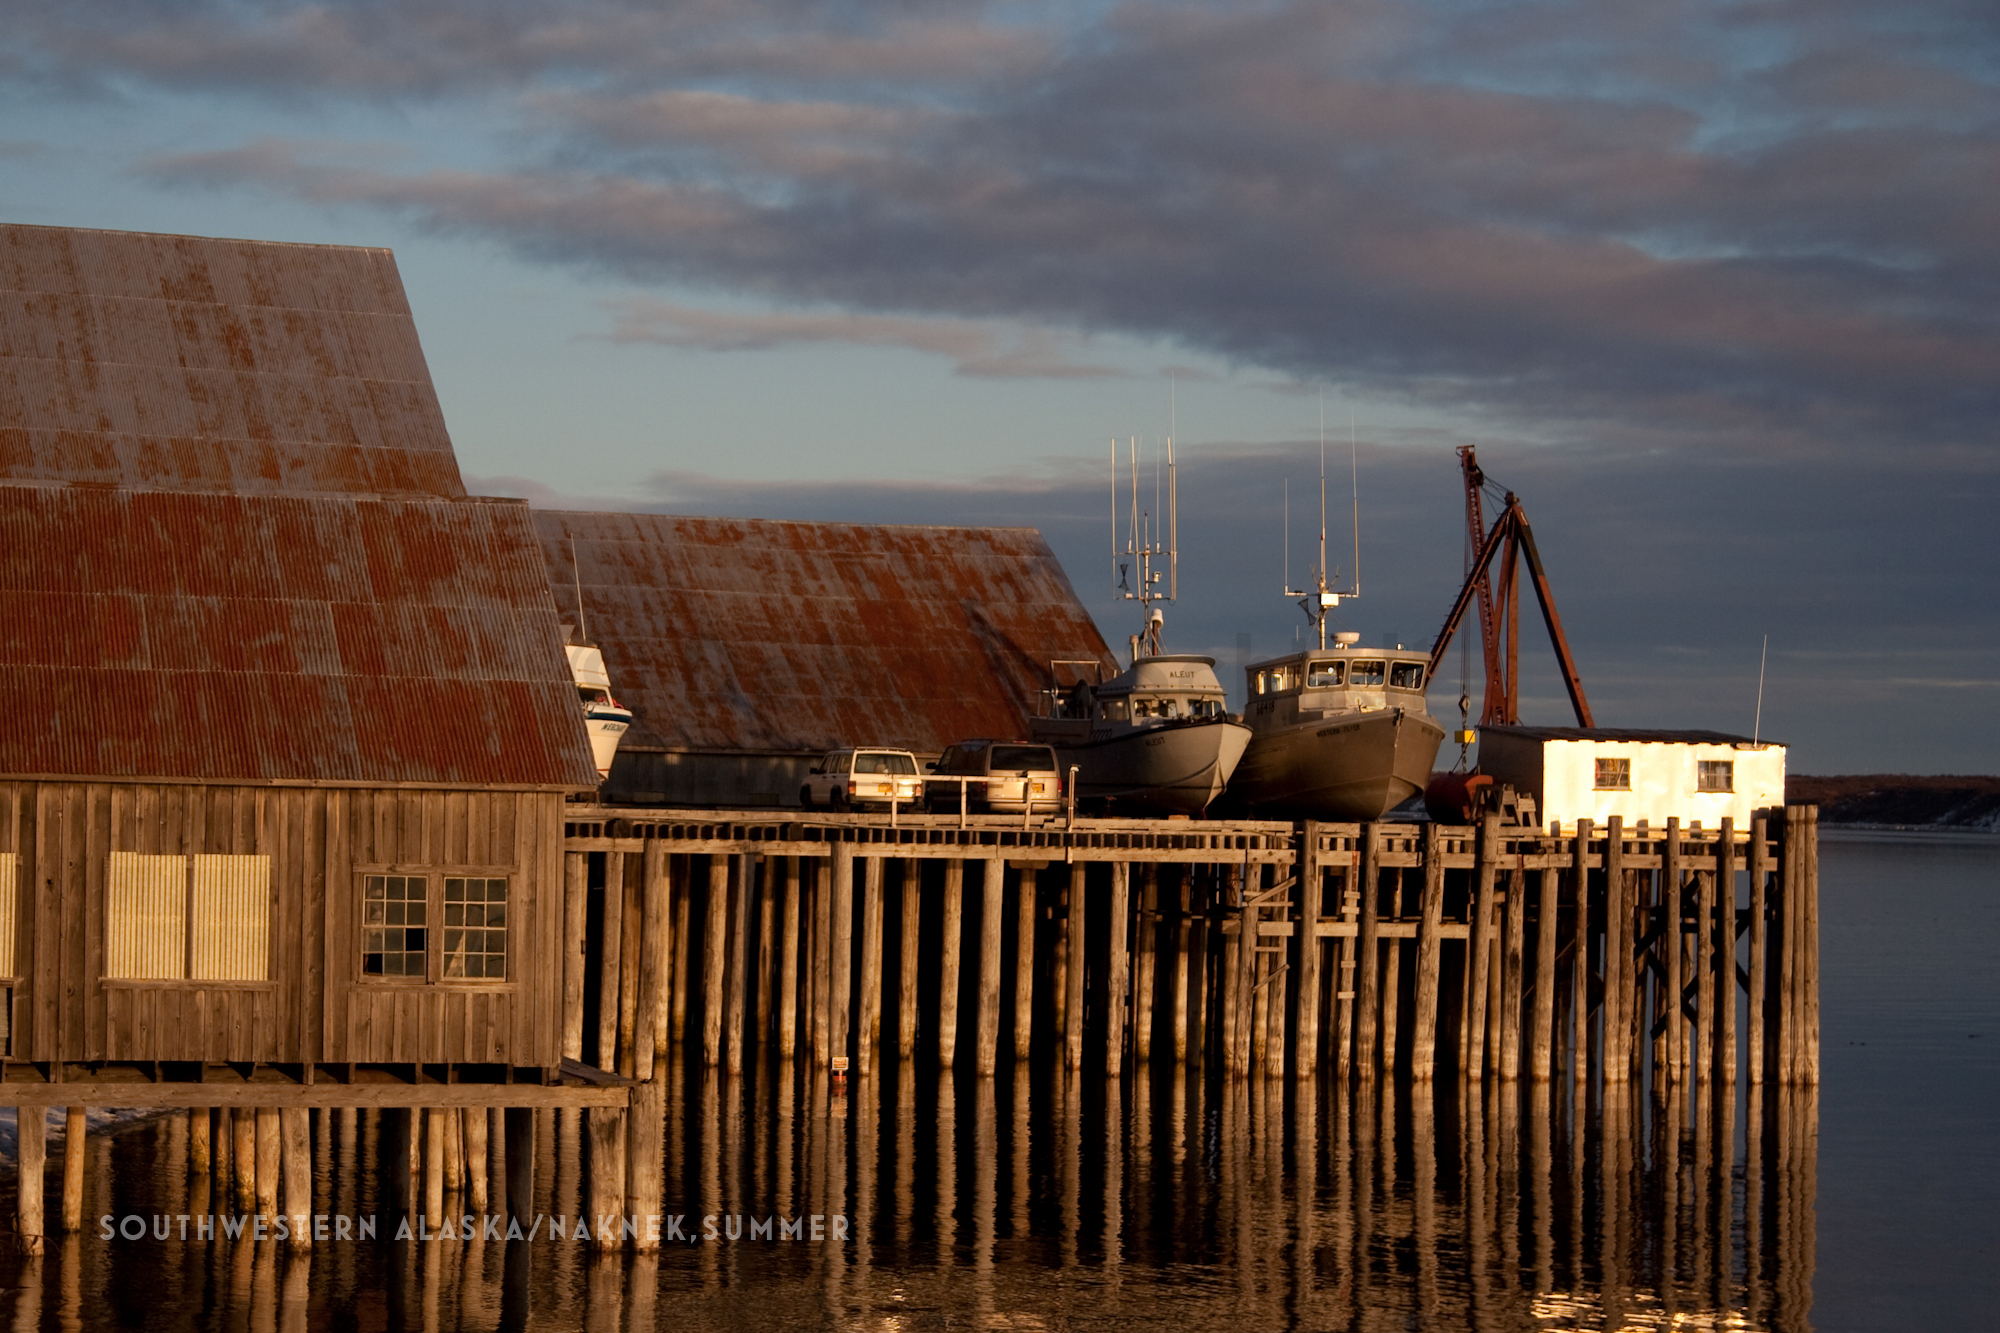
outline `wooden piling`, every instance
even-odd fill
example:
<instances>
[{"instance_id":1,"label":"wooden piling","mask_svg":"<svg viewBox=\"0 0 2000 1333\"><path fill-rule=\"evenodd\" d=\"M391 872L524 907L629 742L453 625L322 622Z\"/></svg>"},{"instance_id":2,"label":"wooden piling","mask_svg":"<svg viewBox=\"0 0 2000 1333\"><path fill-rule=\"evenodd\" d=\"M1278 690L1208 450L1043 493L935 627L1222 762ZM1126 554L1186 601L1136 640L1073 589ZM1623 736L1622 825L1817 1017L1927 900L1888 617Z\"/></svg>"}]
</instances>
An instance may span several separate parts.
<instances>
[{"instance_id":1,"label":"wooden piling","mask_svg":"<svg viewBox=\"0 0 2000 1333\"><path fill-rule=\"evenodd\" d=\"M1460 1073L1474 1079L1482 1077L1485 1066L1488 1014L1488 986L1494 948L1494 914L1499 851L1499 816L1491 810L1482 816L1475 848L1474 877L1468 935L1468 981L1466 991L1466 1016L1460 1044Z\"/></svg>"},{"instance_id":2,"label":"wooden piling","mask_svg":"<svg viewBox=\"0 0 2000 1333\"><path fill-rule=\"evenodd\" d=\"M730 865L730 857L716 852L709 857L708 887L702 943L703 1023L703 1052L705 1067L715 1068L721 1064L725 1001Z\"/></svg>"},{"instance_id":3,"label":"wooden piling","mask_svg":"<svg viewBox=\"0 0 2000 1333\"><path fill-rule=\"evenodd\" d=\"M899 1059L908 1060L914 1056L917 1036L918 976L920 954L921 900L921 862L907 860L902 867L902 906L899 958L897 1029Z\"/></svg>"},{"instance_id":4,"label":"wooden piling","mask_svg":"<svg viewBox=\"0 0 2000 1333\"><path fill-rule=\"evenodd\" d=\"M257 1129L255 1113L251 1108L237 1108L232 1121L232 1141L231 1161L234 1177L235 1210L242 1214L255 1213L257 1206Z\"/></svg>"},{"instance_id":5,"label":"wooden piling","mask_svg":"<svg viewBox=\"0 0 2000 1333\"><path fill-rule=\"evenodd\" d=\"M1300 826L1300 852L1294 889L1293 936L1289 953L1295 980L1292 990L1293 1006L1292 1022L1294 1054L1291 1065L1294 1078L1311 1078L1318 1068L1322 946L1317 929L1323 907L1324 873L1319 852L1321 824L1308 820Z\"/></svg>"},{"instance_id":6,"label":"wooden piling","mask_svg":"<svg viewBox=\"0 0 2000 1333\"><path fill-rule=\"evenodd\" d=\"M981 893L980 974L977 1005L977 1073L990 1077L996 1071L999 1037L1002 972L1004 861L993 855L982 862Z\"/></svg>"},{"instance_id":7,"label":"wooden piling","mask_svg":"<svg viewBox=\"0 0 2000 1333\"><path fill-rule=\"evenodd\" d=\"M1028 1059L1032 1051L1035 942L1038 914L1037 867L1024 863L1017 872L1018 914L1014 1032L1015 1059Z\"/></svg>"},{"instance_id":8,"label":"wooden piling","mask_svg":"<svg viewBox=\"0 0 2000 1333\"><path fill-rule=\"evenodd\" d=\"M651 1234L644 1220L662 1213L665 1175L664 1146L667 1084L663 1069L633 1087L629 1109L625 1114L627 1140L625 1154L628 1179L623 1211L640 1220L633 1247L642 1252L658 1250L661 1242L657 1231Z\"/></svg>"},{"instance_id":9,"label":"wooden piling","mask_svg":"<svg viewBox=\"0 0 2000 1333\"><path fill-rule=\"evenodd\" d=\"M621 1003L621 957L625 937L624 906L626 896L622 853L605 853L604 883L602 887L599 938L598 1018L595 1063L598 1068L618 1073L618 1043Z\"/></svg>"},{"instance_id":10,"label":"wooden piling","mask_svg":"<svg viewBox=\"0 0 2000 1333\"><path fill-rule=\"evenodd\" d=\"M872 1071L880 1037L880 1023L883 980L882 885L883 858L874 856L860 857L862 884L862 922L861 965L855 1067L864 1076Z\"/></svg>"},{"instance_id":11,"label":"wooden piling","mask_svg":"<svg viewBox=\"0 0 2000 1333\"><path fill-rule=\"evenodd\" d=\"M963 946L963 887L965 863L963 859L953 858L946 861L943 876L941 927L941 945L937 1029L937 1058L941 1069L953 1068L957 1038L960 982ZM915 986L914 978L916 950L914 944L905 942L906 969L913 975L908 990L914 1006ZM910 929L909 934L913 941L916 932Z\"/></svg>"},{"instance_id":12,"label":"wooden piling","mask_svg":"<svg viewBox=\"0 0 2000 1333\"><path fill-rule=\"evenodd\" d=\"M489 1153L487 1113L483 1107L461 1108L461 1130L463 1146L463 1175L467 1210L476 1215L485 1215L490 1209L489 1179L487 1170Z\"/></svg>"},{"instance_id":13,"label":"wooden piling","mask_svg":"<svg viewBox=\"0 0 2000 1333\"><path fill-rule=\"evenodd\" d=\"M456 1196L463 1194L465 1186L465 1166L463 1150L463 1125L462 1108L450 1108L445 1111L442 1137L444 1168L444 1182L447 1195Z\"/></svg>"},{"instance_id":14,"label":"wooden piling","mask_svg":"<svg viewBox=\"0 0 2000 1333\"><path fill-rule=\"evenodd\" d=\"M1505 925L1501 956L1501 985L1499 1075L1506 1082L1518 1081L1522 1048L1522 1009L1525 987L1525 944L1527 911L1526 872L1518 866L1510 869L1505 904Z\"/></svg>"},{"instance_id":15,"label":"wooden piling","mask_svg":"<svg viewBox=\"0 0 2000 1333\"><path fill-rule=\"evenodd\" d=\"M448 1118L443 1108L430 1107L424 1110L422 1170L423 1174L423 1214L426 1224L433 1228L440 1226L444 1213L445 1200L444 1147L443 1142Z\"/></svg>"},{"instance_id":16,"label":"wooden piling","mask_svg":"<svg viewBox=\"0 0 2000 1333\"><path fill-rule=\"evenodd\" d=\"M288 1107L278 1111L279 1129L282 1143L283 1209L288 1221L288 1245L295 1253L310 1250L312 1242L312 1201L313 1169L309 1109L301 1107ZM474 1211L483 1211L483 1199Z\"/></svg>"},{"instance_id":17,"label":"wooden piling","mask_svg":"<svg viewBox=\"0 0 2000 1333\"><path fill-rule=\"evenodd\" d=\"M17 1108L17 1240L22 1257L35 1257L43 1254L45 1246L45 1220L46 1108L39 1106Z\"/></svg>"},{"instance_id":18,"label":"wooden piling","mask_svg":"<svg viewBox=\"0 0 2000 1333\"><path fill-rule=\"evenodd\" d=\"M750 910L759 858L742 854L735 857L734 887L731 905L726 971L727 1000L726 1005L725 1057L727 1071L734 1077L744 1071L745 1026L748 1009L748 949Z\"/></svg>"},{"instance_id":19,"label":"wooden piling","mask_svg":"<svg viewBox=\"0 0 2000 1333\"><path fill-rule=\"evenodd\" d=\"M211 1142L211 1108L197 1107L186 1110L188 1149L188 1168L191 1173L207 1173L211 1168L212 1157Z\"/></svg>"},{"instance_id":20,"label":"wooden piling","mask_svg":"<svg viewBox=\"0 0 2000 1333\"><path fill-rule=\"evenodd\" d=\"M1334 1063L1338 1080L1344 1086L1352 1071L1354 1058L1360 906L1358 852L1344 858L1341 870L1340 906L1339 917L1346 929L1336 940L1335 965L1332 987Z\"/></svg>"},{"instance_id":21,"label":"wooden piling","mask_svg":"<svg viewBox=\"0 0 2000 1333\"><path fill-rule=\"evenodd\" d=\"M1148 861L1140 866L1140 884L1135 919L1132 1019L1132 1049L1135 1062L1145 1063L1151 1060L1157 988L1160 910L1159 863Z\"/></svg>"},{"instance_id":22,"label":"wooden piling","mask_svg":"<svg viewBox=\"0 0 2000 1333\"><path fill-rule=\"evenodd\" d=\"M638 1026L638 988L636 963L640 946L641 908L643 889L643 858L641 854L627 853L616 857L618 863L607 868L619 872L624 887L621 894L618 1003L618 1024L616 1034L616 1063L603 1066L631 1078L634 1059L633 1042Z\"/></svg>"},{"instance_id":23,"label":"wooden piling","mask_svg":"<svg viewBox=\"0 0 2000 1333\"><path fill-rule=\"evenodd\" d=\"M1766 1081L1767 985L1768 910L1767 887L1771 866L1768 842L1770 832L1767 813L1760 811L1753 816L1749 858L1749 968L1747 1014L1748 1082L1759 1086Z\"/></svg>"},{"instance_id":24,"label":"wooden piling","mask_svg":"<svg viewBox=\"0 0 2000 1333\"><path fill-rule=\"evenodd\" d=\"M619 1222L627 1212L624 1190L626 1179L627 1109L592 1107L585 1111L588 1157L584 1206L593 1248L600 1250L616 1248L624 1243Z\"/></svg>"},{"instance_id":25,"label":"wooden piling","mask_svg":"<svg viewBox=\"0 0 2000 1333\"><path fill-rule=\"evenodd\" d=\"M1817 1086L1820 1052L1820 977L1817 806L1809 805L1801 808L1802 856L1804 862L1802 939L1803 971L1803 1048L1801 1052L1801 1083Z\"/></svg>"},{"instance_id":26,"label":"wooden piling","mask_svg":"<svg viewBox=\"0 0 2000 1333\"><path fill-rule=\"evenodd\" d=\"M1717 946L1715 987L1716 1017L1714 1072L1716 1080L1734 1085L1738 1063L1737 894L1735 864L1735 830L1733 818L1724 816L1719 828L1716 882L1717 916L1715 923Z\"/></svg>"},{"instance_id":27,"label":"wooden piling","mask_svg":"<svg viewBox=\"0 0 2000 1333\"><path fill-rule=\"evenodd\" d=\"M1532 1046L1530 1073L1536 1084L1551 1080L1554 1036L1556 957L1560 891L1557 872L1551 869L1537 871L1537 939L1535 959L1534 1003L1529 1039Z\"/></svg>"},{"instance_id":28,"label":"wooden piling","mask_svg":"<svg viewBox=\"0 0 2000 1333\"><path fill-rule=\"evenodd\" d=\"M1683 1016L1684 976L1684 906L1681 826L1678 818L1668 818L1661 881L1661 903L1663 920L1660 937L1661 958L1665 965L1666 979L1660 1008L1664 1019L1665 1068L1669 1078L1679 1083L1685 1072Z\"/></svg>"},{"instance_id":29,"label":"wooden piling","mask_svg":"<svg viewBox=\"0 0 2000 1333\"><path fill-rule=\"evenodd\" d=\"M1106 1077L1115 1078L1123 1075L1128 996L1128 932L1130 908L1130 863L1119 860L1111 865L1111 877L1104 1004L1106 1039ZM1082 985L1075 988L1080 1011ZM1076 1025L1080 1033L1080 1018Z\"/></svg>"},{"instance_id":30,"label":"wooden piling","mask_svg":"<svg viewBox=\"0 0 2000 1333\"><path fill-rule=\"evenodd\" d=\"M1591 944L1589 877L1589 847L1593 832L1593 820L1579 819L1573 845L1570 881L1573 915L1571 985L1571 1076L1573 1085L1583 1086L1587 1078L1591 1023L1589 993Z\"/></svg>"},{"instance_id":31,"label":"wooden piling","mask_svg":"<svg viewBox=\"0 0 2000 1333\"><path fill-rule=\"evenodd\" d=\"M1412 1034L1411 1075L1420 1082L1433 1079L1438 1028L1445 862L1441 826L1430 822L1423 827L1424 871L1417 942L1417 963L1414 1026Z\"/></svg>"},{"instance_id":32,"label":"wooden piling","mask_svg":"<svg viewBox=\"0 0 2000 1333\"><path fill-rule=\"evenodd\" d=\"M536 1212L534 1197L534 1174L536 1155L535 1110L527 1107L507 1107L505 1111L506 1208L511 1218L518 1222L531 1219Z\"/></svg>"},{"instance_id":33,"label":"wooden piling","mask_svg":"<svg viewBox=\"0 0 2000 1333\"><path fill-rule=\"evenodd\" d=\"M85 1108L69 1106L66 1110L60 1230L72 1235L83 1230L87 1121Z\"/></svg>"},{"instance_id":34,"label":"wooden piling","mask_svg":"<svg viewBox=\"0 0 2000 1333\"><path fill-rule=\"evenodd\" d=\"M827 1059L845 1061L849 1058L849 1041L851 1026L852 938L855 859L852 843L836 843L832 861L826 918L828 922L827 958L829 1038Z\"/></svg>"},{"instance_id":35,"label":"wooden piling","mask_svg":"<svg viewBox=\"0 0 2000 1333\"><path fill-rule=\"evenodd\" d=\"M1360 882L1360 917L1358 929L1358 972L1355 1007L1354 1064L1357 1074L1364 1080L1373 1079L1376 1069L1376 1044L1380 998L1379 924L1381 826L1373 822L1363 825Z\"/></svg>"},{"instance_id":36,"label":"wooden piling","mask_svg":"<svg viewBox=\"0 0 2000 1333\"><path fill-rule=\"evenodd\" d=\"M774 1013L780 994L777 987L777 907L785 859L775 856L761 858L759 867L757 905L757 957L754 975L755 1010L754 1043L761 1047L775 1040Z\"/></svg>"},{"instance_id":37,"label":"wooden piling","mask_svg":"<svg viewBox=\"0 0 2000 1333\"><path fill-rule=\"evenodd\" d=\"M679 1046L685 1039L687 1010L691 984L690 967L694 857L679 857L682 866L673 895L670 1021L670 1042Z\"/></svg>"},{"instance_id":38,"label":"wooden piling","mask_svg":"<svg viewBox=\"0 0 2000 1333\"><path fill-rule=\"evenodd\" d=\"M1171 1007L1173 1055L1177 1063L1187 1063L1190 1053L1190 1033L1192 926L1196 888L1193 875L1184 872L1179 878L1176 894L1177 907L1171 932L1173 965Z\"/></svg>"},{"instance_id":39,"label":"wooden piling","mask_svg":"<svg viewBox=\"0 0 2000 1333\"><path fill-rule=\"evenodd\" d=\"M1630 983L1627 976L1630 957L1627 935L1630 913L1627 904L1628 885L1624 864L1622 816L1614 815L1608 818L1605 834L1605 916L1603 949L1602 1062L1606 1084L1628 1078L1628 1061L1625 1040L1629 1022L1627 1017Z\"/></svg>"},{"instance_id":40,"label":"wooden piling","mask_svg":"<svg viewBox=\"0 0 2000 1333\"><path fill-rule=\"evenodd\" d=\"M561 1054L565 1059L581 1060L583 1055L584 985L587 909L587 854L567 851L563 856L563 902L564 920L562 1038Z\"/></svg>"},{"instance_id":41,"label":"wooden piling","mask_svg":"<svg viewBox=\"0 0 2000 1333\"><path fill-rule=\"evenodd\" d=\"M789 1061L795 1058L797 1047L800 986L800 933L802 925L801 894L803 887L799 857L786 857L782 882L783 904L781 913L777 1021L777 1045L780 1058Z\"/></svg>"},{"instance_id":42,"label":"wooden piling","mask_svg":"<svg viewBox=\"0 0 2000 1333\"><path fill-rule=\"evenodd\" d=\"M1063 1016L1065 1039L1065 1067L1073 1071L1082 1068L1085 978L1086 908L1086 862L1073 862L1070 868L1063 936L1065 943L1065 962Z\"/></svg>"},{"instance_id":43,"label":"wooden piling","mask_svg":"<svg viewBox=\"0 0 2000 1333\"><path fill-rule=\"evenodd\" d=\"M1718 1000L1716 945L1717 870L1697 870L1695 874L1696 926L1694 933L1694 974L1696 1010L1691 1057L1692 1071L1697 1085L1708 1085L1713 1075L1716 1031L1715 1011ZM1711 860L1719 864L1726 856L1718 845Z\"/></svg>"},{"instance_id":44,"label":"wooden piling","mask_svg":"<svg viewBox=\"0 0 2000 1333\"><path fill-rule=\"evenodd\" d=\"M1380 963L1381 973L1377 989L1380 998L1377 1041L1380 1068L1386 1074L1395 1070L1399 1057L1399 1039L1403 942L1401 936L1391 936L1384 939ZM1391 869L1388 874L1387 909L1390 919L1401 923L1405 912L1405 869L1399 866Z\"/></svg>"}]
</instances>

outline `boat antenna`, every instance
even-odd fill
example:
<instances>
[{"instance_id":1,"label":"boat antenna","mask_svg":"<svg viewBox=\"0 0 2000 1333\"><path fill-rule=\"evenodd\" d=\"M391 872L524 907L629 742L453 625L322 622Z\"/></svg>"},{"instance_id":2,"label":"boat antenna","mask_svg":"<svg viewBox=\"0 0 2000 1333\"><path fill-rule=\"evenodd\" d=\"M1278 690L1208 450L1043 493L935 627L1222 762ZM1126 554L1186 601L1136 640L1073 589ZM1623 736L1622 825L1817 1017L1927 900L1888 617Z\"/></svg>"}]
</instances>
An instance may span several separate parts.
<instances>
[{"instance_id":1,"label":"boat antenna","mask_svg":"<svg viewBox=\"0 0 2000 1333\"><path fill-rule=\"evenodd\" d=\"M1760 651L1760 661L1759 682L1755 717L1753 721L1753 745L1757 744L1760 738L1761 718L1761 703L1764 690L1765 670L1768 652L1768 632L1763 637L1762 647Z\"/></svg>"},{"instance_id":2,"label":"boat antenna","mask_svg":"<svg viewBox=\"0 0 2000 1333\"><path fill-rule=\"evenodd\" d=\"M1353 557L1352 590L1350 596L1360 596L1359 563L1358 447L1356 439L1353 405L1349 402L1350 428L1351 478L1353 513Z\"/></svg>"},{"instance_id":3,"label":"boat antenna","mask_svg":"<svg viewBox=\"0 0 2000 1333\"><path fill-rule=\"evenodd\" d=\"M573 578L578 614L578 632L580 641L587 645L589 641L580 586L580 569L577 558L574 534L569 535L570 553L572 557Z\"/></svg>"}]
</instances>

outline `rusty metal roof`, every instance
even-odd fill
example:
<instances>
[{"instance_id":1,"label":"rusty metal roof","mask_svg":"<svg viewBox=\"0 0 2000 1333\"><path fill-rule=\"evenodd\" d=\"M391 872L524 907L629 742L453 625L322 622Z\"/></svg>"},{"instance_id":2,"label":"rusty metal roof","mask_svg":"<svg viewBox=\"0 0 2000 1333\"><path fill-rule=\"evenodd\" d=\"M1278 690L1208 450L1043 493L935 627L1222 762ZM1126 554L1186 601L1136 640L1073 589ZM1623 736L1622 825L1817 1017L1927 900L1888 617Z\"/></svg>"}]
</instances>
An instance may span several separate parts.
<instances>
[{"instance_id":1,"label":"rusty metal roof","mask_svg":"<svg viewBox=\"0 0 2000 1333\"><path fill-rule=\"evenodd\" d=\"M292 244L0 224L0 481L85 481L152 489L361 493L395 497L464 495L462 482L393 258L387 249Z\"/></svg>"},{"instance_id":2,"label":"rusty metal roof","mask_svg":"<svg viewBox=\"0 0 2000 1333\"><path fill-rule=\"evenodd\" d=\"M212 494L48 485L0 485L0 774L41 776L595 787L595 772L529 512L518 502L376 500L362 497Z\"/></svg>"},{"instance_id":3,"label":"rusty metal roof","mask_svg":"<svg viewBox=\"0 0 2000 1333\"><path fill-rule=\"evenodd\" d=\"M1112 665L1108 650L1044 539L1034 529L886 526L538 510L534 515L557 608L567 620L577 616L576 576L580 576L586 631L604 650L614 694L637 714L625 744L635 748L770 751L819 750L843 743L875 743L932 753L966 736L1020 736L1053 659L1094 659Z\"/></svg>"}]
</instances>

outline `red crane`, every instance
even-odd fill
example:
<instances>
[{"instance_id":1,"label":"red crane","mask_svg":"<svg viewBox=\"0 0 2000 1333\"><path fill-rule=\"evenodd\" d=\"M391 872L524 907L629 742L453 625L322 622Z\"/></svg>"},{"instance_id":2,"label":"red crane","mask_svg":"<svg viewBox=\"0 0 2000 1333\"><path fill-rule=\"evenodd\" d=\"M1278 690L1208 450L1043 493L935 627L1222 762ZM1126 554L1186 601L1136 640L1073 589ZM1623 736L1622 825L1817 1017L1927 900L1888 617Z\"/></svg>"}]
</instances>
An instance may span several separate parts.
<instances>
[{"instance_id":1,"label":"red crane","mask_svg":"<svg viewBox=\"0 0 2000 1333\"><path fill-rule=\"evenodd\" d=\"M1468 531L1478 552L1452 609L1433 645L1429 673L1434 678L1470 604L1477 601L1485 675L1482 725L1512 725L1518 723L1519 667L1519 567L1524 557L1579 727L1595 725L1565 636L1525 512L1513 492L1506 492L1503 509L1490 530L1484 530L1481 494L1486 481L1471 447L1459 448L1465 485ZM1491 577L1495 557L1500 560L1497 581Z\"/></svg>"}]
</instances>

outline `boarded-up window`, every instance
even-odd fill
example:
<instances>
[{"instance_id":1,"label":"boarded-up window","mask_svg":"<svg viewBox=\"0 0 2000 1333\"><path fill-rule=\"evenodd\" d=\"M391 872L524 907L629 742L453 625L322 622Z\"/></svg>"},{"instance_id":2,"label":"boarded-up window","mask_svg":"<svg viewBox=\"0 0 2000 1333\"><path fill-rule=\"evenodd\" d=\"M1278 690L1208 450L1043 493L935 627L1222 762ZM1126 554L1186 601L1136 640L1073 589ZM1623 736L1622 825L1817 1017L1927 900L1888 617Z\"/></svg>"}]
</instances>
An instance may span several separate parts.
<instances>
[{"instance_id":1,"label":"boarded-up window","mask_svg":"<svg viewBox=\"0 0 2000 1333\"><path fill-rule=\"evenodd\" d=\"M443 976L449 978L506 979L507 904L507 880L503 878L471 878L449 877L445 879Z\"/></svg>"},{"instance_id":2,"label":"boarded-up window","mask_svg":"<svg viewBox=\"0 0 2000 1333\"><path fill-rule=\"evenodd\" d=\"M193 872L189 978L200 980L267 981L270 904L270 857L233 855L196 855Z\"/></svg>"},{"instance_id":3,"label":"boarded-up window","mask_svg":"<svg viewBox=\"0 0 2000 1333\"><path fill-rule=\"evenodd\" d=\"M1697 761L1698 792L1733 792L1733 761Z\"/></svg>"},{"instance_id":4,"label":"boarded-up window","mask_svg":"<svg viewBox=\"0 0 2000 1333\"><path fill-rule=\"evenodd\" d=\"M1599 790L1631 790L1631 762L1629 758L1596 758L1595 763L1595 788Z\"/></svg>"},{"instance_id":5,"label":"boarded-up window","mask_svg":"<svg viewBox=\"0 0 2000 1333\"><path fill-rule=\"evenodd\" d=\"M185 960L188 859L184 856L112 852L107 879L105 977L114 979L177 980L186 976Z\"/></svg>"},{"instance_id":6,"label":"boarded-up window","mask_svg":"<svg viewBox=\"0 0 2000 1333\"><path fill-rule=\"evenodd\" d=\"M426 958L428 914L428 880L426 876L369 875L364 878L363 912L362 973L371 976L427 978Z\"/></svg>"},{"instance_id":7,"label":"boarded-up window","mask_svg":"<svg viewBox=\"0 0 2000 1333\"><path fill-rule=\"evenodd\" d=\"M17 853L0 853L0 976L18 976L16 965L17 920L19 893L19 859Z\"/></svg>"}]
</instances>

